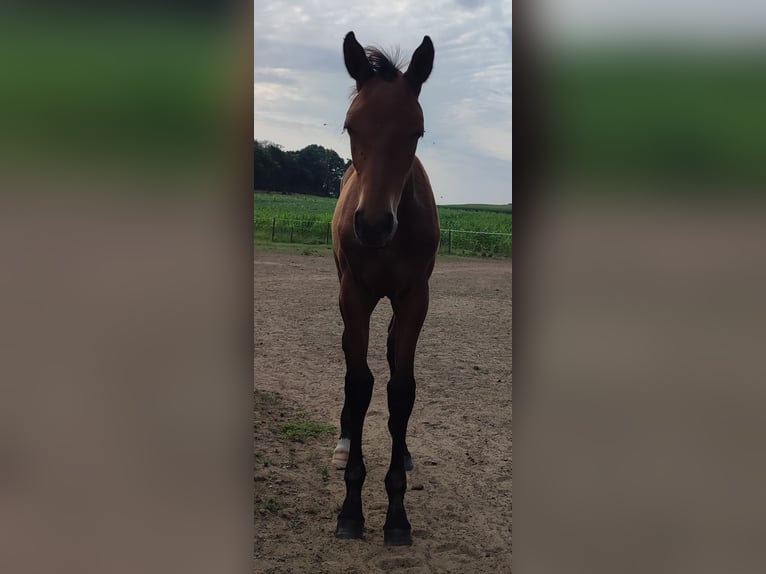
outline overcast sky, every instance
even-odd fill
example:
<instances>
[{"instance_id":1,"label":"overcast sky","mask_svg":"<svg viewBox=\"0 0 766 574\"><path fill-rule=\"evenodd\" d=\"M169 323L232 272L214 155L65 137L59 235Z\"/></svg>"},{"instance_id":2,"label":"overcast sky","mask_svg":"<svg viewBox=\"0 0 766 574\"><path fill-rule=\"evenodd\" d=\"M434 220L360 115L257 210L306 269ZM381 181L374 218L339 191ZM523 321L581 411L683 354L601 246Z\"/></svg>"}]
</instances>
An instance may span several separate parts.
<instances>
[{"instance_id":1,"label":"overcast sky","mask_svg":"<svg viewBox=\"0 0 766 574\"><path fill-rule=\"evenodd\" d=\"M406 62L426 34L432 38L436 53L433 71L419 98L424 111L426 133L416 152L429 172L438 204L470 203L511 203L512 129L511 0L387 0L379 4L330 0L305 0L301 1L261 1L254 3L254 138L273 141L292 151L315 143L335 150L343 159L350 158L348 136L341 132L353 82L343 65L342 42L346 32L353 30L362 45L377 45L385 49L399 47Z\"/></svg>"}]
</instances>

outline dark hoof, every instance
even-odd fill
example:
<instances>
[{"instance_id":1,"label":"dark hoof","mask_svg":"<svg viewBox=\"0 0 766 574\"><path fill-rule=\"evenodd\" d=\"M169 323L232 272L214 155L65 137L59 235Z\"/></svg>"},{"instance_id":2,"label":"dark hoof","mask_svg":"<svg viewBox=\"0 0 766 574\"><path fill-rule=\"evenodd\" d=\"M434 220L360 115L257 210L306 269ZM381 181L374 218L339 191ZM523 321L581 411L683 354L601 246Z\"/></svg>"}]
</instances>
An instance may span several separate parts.
<instances>
[{"instance_id":1,"label":"dark hoof","mask_svg":"<svg viewBox=\"0 0 766 574\"><path fill-rule=\"evenodd\" d=\"M384 530L384 546L407 546L412 545L411 529L390 529L388 530Z\"/></svg>"},{"instance_id":2,"label":"dark hoof","mask_svg":"<svg viewBox=\"0 0 766 574\"><path fill-rule=\"evenodd\" d=\"M412 471L414 468L414 464L411 456L409 455L405 455L404 458L404 465L405 471Z\"/></svg>"},{"instance_id":3,"label":"dark hoof","mask_svg":"<svg viewBox=\"0 0 766 574\"><path fill-rule=\"evenodd\" d=\"M345 519L338 519L335 536L340 539L359 539L363 538L364 526L364 521L360 521Z\"/></svg>"}]
</instances>

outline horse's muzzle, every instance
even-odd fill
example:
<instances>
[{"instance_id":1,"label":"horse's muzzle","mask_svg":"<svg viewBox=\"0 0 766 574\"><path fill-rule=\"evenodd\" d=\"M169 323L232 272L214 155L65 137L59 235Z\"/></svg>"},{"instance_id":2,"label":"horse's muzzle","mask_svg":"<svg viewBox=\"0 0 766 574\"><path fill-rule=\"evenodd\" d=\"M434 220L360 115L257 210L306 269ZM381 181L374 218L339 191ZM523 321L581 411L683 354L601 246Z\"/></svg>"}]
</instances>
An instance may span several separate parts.
<instances>
[{"instance_id":1,"label":"horse's muzzle","mask_svg":"<svg viewBox=\"0 0 766 574\"><path fill-rule=\"evenodd\" d=\"M392 239L396 231L397 223L395 215L390 211L378 219L371 222L366 218L361 210L356 210L354 217L354 229L356 236L363 245L374 247L383 247Z\"/></svg>"}]
</instances>

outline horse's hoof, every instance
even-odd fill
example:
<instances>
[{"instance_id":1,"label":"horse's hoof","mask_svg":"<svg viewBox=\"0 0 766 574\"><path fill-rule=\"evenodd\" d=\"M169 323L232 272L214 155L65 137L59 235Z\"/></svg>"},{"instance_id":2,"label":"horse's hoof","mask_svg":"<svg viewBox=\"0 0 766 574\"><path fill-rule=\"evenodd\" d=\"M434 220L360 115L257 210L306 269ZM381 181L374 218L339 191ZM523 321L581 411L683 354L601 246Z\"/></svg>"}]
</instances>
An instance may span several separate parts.
<instances>
[{"instance_id":1,"label":"horse's hoof","mask_svg":"<svg viewBox=\"0 0 766 574\"><path fill-rule=\"evenodd\" d=\"M411 529L406 529L397 528L393 529L384 530L384 546L407 546L412 545Z\"/></svg>"},{"instance_id":2,"label":"horse's hoof","mask_svg":"<svg viewBox=\"0 0 766 574\"><path fill-rule=\"evenodd\" d=\"M414 468L414 464L411 456L409 455L405 455L404 458L404 467L405 471L412 471Z\"/></svg>"},{"instance_id":3,"label":"horse's hoof","mask_svg":"<svg viewBox=\"0 0 766 574\"><path fill-rule=\"evenodd\" d=\"M364 526L364 521L360 521L347 519L338 519L337 526L335 534L336 538L343 539L359 539L363 538Z\"/></svg>"}]
</instances>

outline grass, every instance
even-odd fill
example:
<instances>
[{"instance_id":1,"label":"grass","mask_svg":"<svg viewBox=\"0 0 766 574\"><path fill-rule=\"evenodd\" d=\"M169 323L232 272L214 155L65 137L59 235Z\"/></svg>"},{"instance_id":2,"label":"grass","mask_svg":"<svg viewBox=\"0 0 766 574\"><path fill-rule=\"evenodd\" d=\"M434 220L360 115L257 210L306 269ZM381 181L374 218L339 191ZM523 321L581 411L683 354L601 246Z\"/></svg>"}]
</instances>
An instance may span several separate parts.
<instances>
[{"instance_id":1,"label":"grass","mask_svg":"<svg viewBox=\"0 0 766 574\"><path fill-rule=\"evenodd\" d=\"M292 219L308 221L318 221L327 223L331 221L336 202L335 198L321 197L299 194L285 194L262 192L255 192L254 197L254 214L256 218L271 219L275 217L279 219Z\"/></svg>"},{"instance_id":2,"label":"grass","mask_svg":"<svg viewBox=\"0 0 766 574\"><path fill-rule=\"evenodd\" d=\"M510 204L503 205L487 204L455 204L453 205L442 206L441 209L446 209L453 210L451 209L491 212L512 214L512 205Z\"/></svg>"},{"instance_id":3,"label":"grass","mask_svg":"<svg viewBox=\"0 0 766 574\"><path fill-rule=\"evenodd\" d=\"M337 200L333 198L320 197L297 194L282 194L263 192L255 192L254 197L254 219L270 222L275 218L312 223L318 222L326 224L330 223ZM512 205L465 204L462 205L438 206L442 229L507 233L512 233Z\"/></svg>"},{"instance_id":4,"label":"grass","mask_svg":"<svg viewBox=\"0 0 766 574\"><path fill-rule=\"evenodd\" d=\"M271 514L280 524L276 527L299 531L306 525L302 519L302 503L291 496L293 489L305 476L304 472L309 469L312 479L319 483L318 473L324 484L330 480L330 472L324 458L318 459L309 443L302 446L289 443L335 433L337 429L330 425L310 420L308 414L298 411L277 392L254 389L254 419L255 445L261 452L255 452L255 474L254 511L256 520L269 520ZM306 515L315 516L322 515L324 509L313 499L305 510ZM265 452L278 452L281 460L277 462L269 459Z\"/></svg>"},{"instance_id":5,"label":"grass","mask_svg":"<svg viewBox=\"0 0 766 574\"><path fill-rule=\"evenodd\" d=\"M323 423L307 420L301 415L298 420L291 421L281 424L279 432L279 436L284 439L301 442L306 439L331 434L335 434L337 431L336 427Z\"/></svg>"},{"instance_id":6,"label":"grass","mask_svg":"<svg viewBox=\"0 0 766 574\"><path fill-rule=\"evenodd\" d=\"M270 466L275 466L273 461L264 455L259 453L255 453L255 461L261 465L262 467L267 468Z\"/></svg>"},{"instance_id":7,"label":"grass","mask_svg":"<svg viewBox=\"0 0 766 574\"><path fill-rule=\"evenodd\" d=\"M286 411L292 410L285 406L277 394L254 389L256 428L268 428L281 439L300 442L306 439L336 433L336 427L328 424L310 420L307 414L300 412L290 414L288 421L277 423L274 419L278 416L283 419ZM274 466L274 462L261 453L255 453L255 461L265 467ZM291 448L289 461L283 464L282 467L293 468L297 467L295 455Z\"/></svg>"},{"instance_id":8,"label":"grass","mask_svg":"<svg viewBox=\"0 0 766 574\"><path fill-rule=\"evenodd\" d=\"M304 195L255 192L254 197L254 242L259 245L278 244L297 244L313 246L305 250L305 254L309 255L326 253L331 240L329 227L337 199ZM466 205L438 206L442 232L442 252L463 255L512 256L512 237L492 234L512 234L512 205L501 205L464 204Z\"/></svg>"},{"instance_id":9,"label":"grass","mask_svg":"<svg viewBox=\"0 0 766 574\"><path fill-rule=\"evenodd\" d=\"M269 497L265 504L265 508L270 512L276 514L285 508L284 504L279 501Z\"/></svg>"},{"instance_id":10,"label":"grass","mask_svg":"<svg viewBox=\"0 0 766 574\"><path fill-rule=\"evenodd\" d=\"M254 389L254 399L257 405L264 407L273 407L279 404L279 399L277 395L264 391L258 389Z\"/></svg>"}]
</instances>

